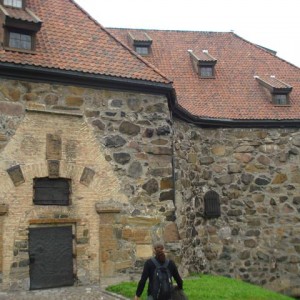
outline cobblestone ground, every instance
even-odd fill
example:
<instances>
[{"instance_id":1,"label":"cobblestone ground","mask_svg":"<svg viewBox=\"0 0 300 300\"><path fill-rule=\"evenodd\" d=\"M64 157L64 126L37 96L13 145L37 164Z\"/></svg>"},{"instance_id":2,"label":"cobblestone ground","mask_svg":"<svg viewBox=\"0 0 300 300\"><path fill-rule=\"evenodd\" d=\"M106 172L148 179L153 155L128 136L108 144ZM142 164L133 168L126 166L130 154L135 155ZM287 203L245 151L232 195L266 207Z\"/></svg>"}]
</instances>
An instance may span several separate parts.
<instances>
[{"instance_id":1,"label":"cobblestone ground","mask_svg":"<svg viewBox=\"0 0 300 300\"><path fill-rule=\"evenodd\" d=\"M0 292L0 299L15 300L76 300L125 300L129 298L120 297L120 296L105 292L98 286L92 286L88 287L72 287L56 288L52 289L31 291L13 292Z\"/></svg>"}]
</instances>

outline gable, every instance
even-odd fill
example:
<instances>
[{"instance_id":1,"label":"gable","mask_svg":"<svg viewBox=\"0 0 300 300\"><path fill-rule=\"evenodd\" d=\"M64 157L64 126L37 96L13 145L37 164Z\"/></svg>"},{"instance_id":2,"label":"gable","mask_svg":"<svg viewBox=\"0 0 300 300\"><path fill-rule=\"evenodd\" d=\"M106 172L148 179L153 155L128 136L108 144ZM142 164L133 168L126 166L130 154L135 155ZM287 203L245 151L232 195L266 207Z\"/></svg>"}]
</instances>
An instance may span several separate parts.
<instances>
[{"instance_id":1,"label":"gable","mask_svg":"<svg viewBox=\"0 0 300 300\"><path fill-rule=\"evenodd\" d=\"M26 54L14 51L0 49L0 63L7 63L27 67L44 68L63 71L73 71L85 74L92 74L120 78L138 80L166 84L171 81L125 46L80 8L76 3L71 0L53 0L49 1L35 0L28 0L26 2L29 9L43 21L41 29L36 36L36 46L34 54Z\"/></svg>"}]
</instances>

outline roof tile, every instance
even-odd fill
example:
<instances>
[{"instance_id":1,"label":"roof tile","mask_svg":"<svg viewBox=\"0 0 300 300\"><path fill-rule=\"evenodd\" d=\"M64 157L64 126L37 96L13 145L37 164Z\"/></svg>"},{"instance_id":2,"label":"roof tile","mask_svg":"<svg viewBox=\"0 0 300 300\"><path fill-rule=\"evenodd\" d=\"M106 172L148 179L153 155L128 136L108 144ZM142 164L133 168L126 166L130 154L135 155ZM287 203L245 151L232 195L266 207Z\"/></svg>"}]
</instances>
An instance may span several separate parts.
<instances>
[{"instance_id":1,"label":"roof tile","mask_svg":"<svg viewBox=\"0 0 300 300\"><path fill-rule=\"evenodd\" d=\"M285 120L300 119L300 69L293 65L279 58L270 52L241 38L232 32L205 32L187 31L114 29L108 29L126 43L128 30L133 33L141 31L147 32L153 41L151 53L147 57L151 64L156 65L161 71L172 79L176 92L178 104L185 110L194 115L205 118L241 120ZM289 95L290 106L276 106L271 103L272 96L253 76L268 78L273 75L294 88ZM191 60L188 54L188 49L193 49L193 53L201 53L203 49L208 49L211 55L219 61L215 66L215 78L201 78L193 69ZM283 86L276 81L276 85Z\"/></svg>"},{"instance_id":2,"label":"roof tile","mask_svg":"<svg viewBox=\"0 0 300 300\"><path fill-rule=\"evenodd\" d=\"M70 71L76 71L99 75L104 75L128 79L133 79L165 84L169 84L170 80L157 69L136 54L121 42L94 20L72 0L27 0L26 2L29 9L36 15L43 20L43 25L36 37L36 50L34 54L23 53L8 50L0 49L0 62L28 65L46 68L51 68ZM25 16L18 15L20 18Z\"/></svg>"}]
</instances>

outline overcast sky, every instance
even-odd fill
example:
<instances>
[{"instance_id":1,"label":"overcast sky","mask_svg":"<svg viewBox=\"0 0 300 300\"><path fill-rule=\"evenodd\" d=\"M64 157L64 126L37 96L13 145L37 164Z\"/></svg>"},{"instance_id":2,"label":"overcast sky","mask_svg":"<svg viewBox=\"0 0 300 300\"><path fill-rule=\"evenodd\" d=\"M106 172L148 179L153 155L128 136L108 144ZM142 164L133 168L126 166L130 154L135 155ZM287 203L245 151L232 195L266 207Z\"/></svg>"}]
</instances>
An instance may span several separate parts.
<instances>
[{"instance_id":1,"label":"overcast sky","mask_svg":"<svg viewBox=\"0 0 300 300\"><path fill-rule=\"evenodd\" d=\"M278 56L300 67L300 0L182 0L75 0L78 4L100 23L105 27L152 29L185 30L204 31L216 31L225 32L234 31L236 34L249 41L276 51Z\"/></svg>"}]
</instances>

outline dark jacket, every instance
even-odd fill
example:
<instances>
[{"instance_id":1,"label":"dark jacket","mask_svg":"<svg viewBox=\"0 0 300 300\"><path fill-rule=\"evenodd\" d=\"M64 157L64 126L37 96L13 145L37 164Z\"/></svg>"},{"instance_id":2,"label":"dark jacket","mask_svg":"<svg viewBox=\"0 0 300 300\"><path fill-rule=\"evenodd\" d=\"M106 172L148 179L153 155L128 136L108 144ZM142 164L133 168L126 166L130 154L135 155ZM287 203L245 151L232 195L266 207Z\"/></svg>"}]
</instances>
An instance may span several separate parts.
<instances>
[{"instance_id":1,"label":"dark jacket","mask_svg":"<svg viewBox=\"0 0 300 300\"><path fill-rule=\"evenodd\" d=\"M155 266L155 265L150 258L145 262L144 267L140 281L139 281L136 293L137 296L140 297L144 289L147 279L149 279L149 282L147 294L151 296L151 292L153 276L156 267ZM170 260L168 266L169 271L170 269L170 273L175 280L179 289L183 289L183 282L178 272L178 270L175 264L172 260ZM161 265L164 263L160 263Z\"/></svg>"}]
</instances>

